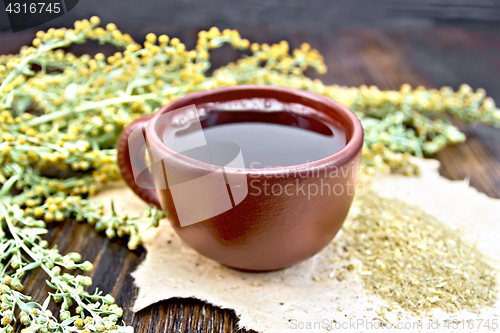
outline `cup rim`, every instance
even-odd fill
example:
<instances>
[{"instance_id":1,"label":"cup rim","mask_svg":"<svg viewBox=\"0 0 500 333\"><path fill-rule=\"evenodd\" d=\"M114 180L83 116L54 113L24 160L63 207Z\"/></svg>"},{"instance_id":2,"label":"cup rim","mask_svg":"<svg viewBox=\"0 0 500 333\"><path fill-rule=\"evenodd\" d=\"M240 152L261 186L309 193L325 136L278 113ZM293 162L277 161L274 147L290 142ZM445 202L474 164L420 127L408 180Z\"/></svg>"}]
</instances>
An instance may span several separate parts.
<instances>
[{"instance_id":1,"label":"cup rim","mask_svg":"<svg viewBox=\"0 0 500 333\"><path fill-rule=\"evenodd\" d=\"M323 158L309 162L287 166L282 166L267 168L244 168L244 173L267 174L283 173L284 168L285 170L299 172L309 170L312 168L322 167L341 166L346 164L354 158L362 149L364 137L364 132L360 121L354 113L346 107L332 99L322 95L308 91L285 87L260 85L237 85L235 86L216 88L190 93L171 102L160 108L151 119L146 129L149 145L155 146L155 150L168 156L175 156L181 161L189 165L206 169L208 168L212 169L216 167L215 165L197 160L177 152L172 149L165 144L155 129L156 120L164 113L194 104L201 98L214 97L214 101L217 101L216 96L224 94L246 91L263 92L275 92L281 94L292 95L301 101L295 102L310 107L310 104L321 104L332 110L348 123L352 129L352 134L345 146L340 150ZM241 168L229 167L225 166L223 171L231 173L241 172ZM318 110L316 110L321 113L325 113Z\"/></svg>"}]
</instances>

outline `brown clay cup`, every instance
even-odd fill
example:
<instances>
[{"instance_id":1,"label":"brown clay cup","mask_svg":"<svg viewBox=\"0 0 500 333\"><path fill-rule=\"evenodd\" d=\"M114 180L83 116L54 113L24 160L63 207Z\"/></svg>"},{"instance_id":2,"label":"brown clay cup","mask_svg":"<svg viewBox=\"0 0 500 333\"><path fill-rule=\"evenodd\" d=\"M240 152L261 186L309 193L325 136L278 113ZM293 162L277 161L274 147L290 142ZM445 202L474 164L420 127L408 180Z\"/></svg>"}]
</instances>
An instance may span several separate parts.
<instances>
[{"instance_id":1,"label":"brown clay cup","mask_svg":"<svg viewBox=\"0 0 500 333\"><path fill-rule=\"evenodd\" d=\"M364 134L361 124L353 112L331 99L311 92L281 87L248 85L214 89L192 93L178 99L161 108L156 114L140 118L128 126L122 133L118 143L118 162L124 179L130 188L142 199L161 208L167 215L174 230L184 242L201 254L222 264L237 269L253 271L268 271L287 267L311 257L324 248L334 237L342 226L352 203L356 186ZM190 203L190 196L186 195L181 199L189 204L182 206L185 211L179 211L179 206L174 204L170 179L160 179L167 171L175 173L178 179L194 179L221 168L175 152L163 143L161 135L164 124L159 123L160 116L183 107L205 103L230 101L251 98L270 98L286 103L295 103L314 109L314 116L340 125L346 133L346 146L336 153L316 161L282 168L242 169L224 167L226 181L230 189L232 176L246 177L247 184L257 181L262 184L266 181L269 188L287 189L280 194L250 193L231 208L217 215L187 226L181 226L179 215L194 213L204 208ZM132 172L135 163L144 164L145 146L130 144L129 136L136 128L141 128L149 148L170 156L159 164L160 170L142 173L142 179L137 179ZM217 208L220 200L211 192L211 184L194 194ZM151 186L138 186L138 180ZM165 186L153 185L164 182Z\"/></svg>"}]
</instances>

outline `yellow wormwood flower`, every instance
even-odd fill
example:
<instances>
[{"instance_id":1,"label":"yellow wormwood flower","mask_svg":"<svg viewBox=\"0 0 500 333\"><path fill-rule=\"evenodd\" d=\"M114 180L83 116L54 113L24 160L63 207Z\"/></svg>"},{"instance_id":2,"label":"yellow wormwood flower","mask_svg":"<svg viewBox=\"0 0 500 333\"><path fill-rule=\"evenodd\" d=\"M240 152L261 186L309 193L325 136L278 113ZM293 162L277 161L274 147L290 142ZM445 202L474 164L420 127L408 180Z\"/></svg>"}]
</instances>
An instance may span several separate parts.
<instances>
[{"instance_id":1,"label":"yellow wormwood flower","mask_svg":"<svg viewBox=\"0 0 500 333\"><path fill-rule=\"evenodd\" d=\"M56 30L54 34L56 38L60 38L62 39L65 35L65 31L61 29L57 29L59 30Z\"/></svg>"},{"instance_id":2,"label":"yellow wormwood flower","mask_svg":"<svg viewBox=\"0 0 500 333\"><path fill-rule=\"evenodd\" d=\"M146 37L146 41L147 41L152 44L156 42L157 38L157 36L153 33L149 33Z\"/></svg>"},{"instance_id":3,"label":"yellow wormwood flower","mask_svg":"<svg viewBox=\"0 0 500 333\"><path fill-rule=\"evenodd\" d=\"M14 137L9 133L2 133L2 135L1 136L3 140L9 142L14 141Z\"/></svg>"},{"instance_id":4,"label":"yellow wormwood flower","mask_svg":"<svg viewBox=\"0 0 500 333\"><path fill-rule=\"evenodd\" d=\"M111 23L110 23L106 25L106 30L111 31L116 30L117 28L115 24Z\"/></svg>"},{"instance_id":5,"label":"yellow wormwood flower","mask_svg":"<svg viewBox=\"0 0 500 333\"><path fill-rule=\"evenodd\" d=\"M490 97L486 97L483 102L483 103L482 107L487 110L491 110L495 109L496 105L495 106L495 101Z\"/></svg>"},{"instance_id":6,"label":"yellow wormwood flower","mask_svg":"<svg viewBox=\"0 0 500 333\"><path fill-rule=\"evenodd\" d=\"M98 70L98 68L96 60L93 59L88 62L88 63L90 70L94 72Z\"/></svg>"},{"instance_id":7,"label":"yellow wormwood flower","mask_svg":"<svg viewBox=\"0 0 500 333\"><path fill-rule=\"evenodd\" d=\"M112 37L116 39L116 40L120 40L123 36L121 32L118 30L114 30L112 33Z\"/></svg>"},{"instance_id":8,"label":"yellow wormwood flower","mask_svg":"<svg viewBox=\"0 0 500 333\"><path fill-rule=\"evenodd\" d=\"M250 43L248 39L242 39L240 43L240 46L243 48L247 49L249 47Z\"/></svg>"},{"instance_id":9,"label":"yellow wormwood flower","mask_svg":"<svg viewBox=\"0 0 500 333\"><path fill-rule=\"evenodd\" d=\"M39 207L36 207L34 211L34 213L35 217L40 218L42 216L43 216L44 211L43 208Z\"/></svg>"},{"instance_id":10,"label":"yellow wormwood flower","mask_svg":"<svg viewBox=\"0 0 500 333\"><path fill-rule=\"evenodd\" d=\"M97 16L92 16L90 19L90 23L94 25L99 25L100 23L100 18Z\"/></svg>"},{"instance_id":11,"label":"yellow wormwood flower","mask_svg":"<svg viewBox=\"0 0 500 333\"><path fill-rule=\"evenodd\" d=\"M184 52L185 49L185 45L183 43L179 43L176 48L177 52L180 53Z\"/></svg>"},{"instance_id":12,"label":"yellow wormwood flower","mask_svg":"<svg viewBox=\"0 0 500 333\"><path fill-rule=\"evenodd\" d=\"M166 35L162 35L160 36L159 36L158 40L160 44L164 44L168 43L169 39L170 38Z\"/></svg>"},{"instance_id":13,"label":"yellow wormwood flower","mask_svg":"<svg viewBox=\"0 0 500 333\"><path fill-rule=\"evenodd\" d=\"M101 61L105 59L105 57L103 53L97 53L94 57L97 61Z\"/></svg>"},{"instance_id":14,"label":"yellow wormwood flower","mask_svg":"<svg viewBox=\"0 0 500 333\"><path fill-rule=\"evenodd\" d=\"M172 38L170 44L173 46L177 46L180 42L181 41L177 38Z\"/></svg>"},{"instance_id":15,"label":"yellow wormwood flower","mask_svg":"<svg viewBox=\"0 0 500 333\"><path fill-rule=\"evenodd\" d=\"M309 44L307 43L302 43L301 46L301 50L304 52L308 52L310 49L311 48Z\"/></svg>"},{"instance_id":16,"label":"yellow wormwood flower","mask_svg":"<svg viewBox=\"0 0 500 333\"><path fill-rule=\"evenodd\" d=\"M95 34L95 35L100 36L104 36L106 35L106 31L103 28L99 27L94 30Z\"/></svg>"},{"instance_id":17,"label":"yellow wormwood flower","mask_svg":"<svg viewBox=\"0 0 500 333\"><path fill-rule=\"evenodd\" d=\"M200 58L204 60L207 60L209 57L209 53L206 51L201 51L200 54Z\"/></svg>"},{"instance_id":18,"label":"yellow wormwood flower","mask_svg":"<svg viewBox=\"0 0 500 333\"><path fill-rule=\"evenodd\" d=\"M160 49L158 46L154 45L153 44L150 48L151 53L154 55L158 53L159 53ZM179 46L178 44L178 47L182 45L184 44L180 44Z\"/></svg>"},{"instance_id":19,"label":"yellow wormwood flower","mask_svg":"<svg viewBox=\"0 0 500 333\"><path fill-rule=\"evenodd\" d=\"M84 23L80 21L76 21L74 24L74 27L76 31L81 31L85 29L85 25Z\"/></svg>"},{"instance_id":20,"label":"yellow wormwood flower","mask_svg":"<svg viewBox=\"0 0 500 333\"><path fill-rule=\"evenodd\" d=\"M213 27L209 29L207 36L210 39L212 39L220 36L220 32L218 28L217 27Z\"/></svg>"},{"instance_id":21,"label":"yellow wormwood flower","mask_svg":"<svg viewBox=\"0 0 500 333\"><path fill-rule=\"evenodd\" d=\"M104 131L107 133L111 132L113 129L113 125L109 124L106 124L104 127Z\"/></svg>"},{"instance_id":22,"label":"yellow wormwood flower","mask_svg":"<svg viewBox=\"0 0 500 333\"><path fill-rule=\"evenodd\" d=\"M49 212L48 212L44 214L44 220L48 222L52 222L53 220L53 214Z\"/></svg>"}]
</instances>

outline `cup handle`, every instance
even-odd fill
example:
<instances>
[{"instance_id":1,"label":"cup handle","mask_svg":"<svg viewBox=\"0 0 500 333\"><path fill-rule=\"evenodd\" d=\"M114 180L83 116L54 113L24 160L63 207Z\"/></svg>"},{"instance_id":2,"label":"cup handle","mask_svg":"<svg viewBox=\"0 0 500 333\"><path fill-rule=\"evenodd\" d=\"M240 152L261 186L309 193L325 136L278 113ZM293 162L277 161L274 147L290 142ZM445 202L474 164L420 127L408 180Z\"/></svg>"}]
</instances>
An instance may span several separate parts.
<instances>
[{"instance_id":1,"label":"cup handle","mask_svg":"<svg viewBox=\"0 0 500 333\"><path fill-rule=\"evenodd\" d=\"M154 188L154 184L152 175L148 170L144 170L145 180L143 177L141 181L148 184L148 188L144 188L137 185L136 180L134 176L132 164L134 160L130 158L132 152L132 156L141 158L140 159L141 164L146 164L144 154L146 146L144 142L139 140L136 144L130 145L129 142L129 136L136 128L140 128L144 131L146 123L155 115L146 115L134 121L125 128L119 137L117 149L117 156L118 164L124 180L127 184L141 199L150 204L153 204L160 208L161 208L160 202L157 194Z\"/></svg>"}]
</instances>

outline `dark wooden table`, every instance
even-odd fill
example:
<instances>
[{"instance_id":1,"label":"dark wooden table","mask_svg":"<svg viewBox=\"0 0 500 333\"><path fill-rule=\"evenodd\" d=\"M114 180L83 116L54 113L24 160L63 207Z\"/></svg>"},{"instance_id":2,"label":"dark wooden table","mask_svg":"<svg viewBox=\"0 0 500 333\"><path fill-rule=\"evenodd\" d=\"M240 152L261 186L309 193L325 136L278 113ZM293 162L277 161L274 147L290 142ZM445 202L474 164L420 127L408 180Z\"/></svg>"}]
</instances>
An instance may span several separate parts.
<instances>
[{"instance_id":1,"label":"dark wooden table","mask_svg":"<svg viewBox=\"0 0 500 333\"><path fill-rule=\"evenodd\" d=\"M456 88L465 81L474 88L482 87L500 103L500 31L469 31L439 28L409 31L353 29L318 33L309 33L302 29L291 31L264 28L250 31L239 31L242 35L254 41L271 43L286 38L294 48L307 41L322 53L330 71L322 78L326 83L353 86L364 84L377 86L382 89L397 89L404 83L434 87L449 85ZM155 304L135 314L130 310L136 291L130 274L145 257L145 250L129 251L123 243L110 241L87 225L71 222L50 231L49 238L52 245L57 244L63 253L74 251L82 253L84 260L89 260L96 265L92 274L95 286L114 295L118 304L124 308L124 322L135 327L137 332L236 332L238 320L233 311L221 309L194 299L172 299ZM469 127L459 124L469 138L466 143L445 149L435 157L442 162L441 173L444 177L459 180L468 177L472 186L492 197L500 198L500 130L480 125ZM0 53L17 52L20 46L30 42L34 32L14 33L0 33ZM46 293L44 277L41 272L32 276L28 292L39 302ZM216 67L234 59L237 53L225 48L214 53ZM179 36L189 46L193 45L198 28L194 27ZM156 27L139 32L168 33L165 27ZM86 49L78 49L74 52L81 52Z\"/></svg>"}]
</instances>

